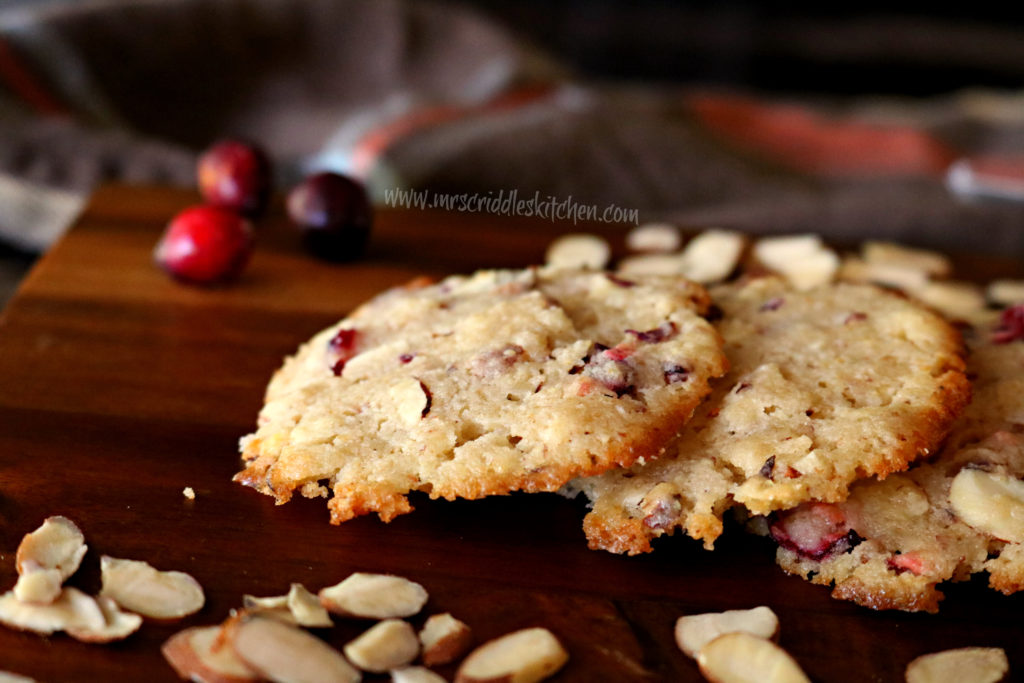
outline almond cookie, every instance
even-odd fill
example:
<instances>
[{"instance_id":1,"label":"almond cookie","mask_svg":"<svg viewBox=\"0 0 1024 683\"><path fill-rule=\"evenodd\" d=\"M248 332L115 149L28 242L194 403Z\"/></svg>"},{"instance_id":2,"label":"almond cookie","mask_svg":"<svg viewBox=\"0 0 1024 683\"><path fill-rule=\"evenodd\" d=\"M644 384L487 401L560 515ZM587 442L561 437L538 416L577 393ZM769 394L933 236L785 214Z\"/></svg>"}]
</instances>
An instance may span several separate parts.
<instances>
[{"instance_id":1,"label":"almond cookie","mask_svg":"<svg viewBox=\"0 0 1024 683\"><path fill-rule=\"evenodd\" d=\"M475 498L517 490L553 492L574 476L594 474L658 455L709 390L709 379L723 375L726 364L717 332L701 315L709 305L706 291L678 275L624 279L594 271L531 269L520 271L490 271L392 290L363 305L349 317L317 335L286 361L270 382L256 433L242 439L243 470L234 478L286 503L297 489L307 497L326 496L334 524L373 511L385 522L412 509L405 494L420 490L435 498Z\"/></svg>"},{"instance_id":2,"label":"almond cookie","mask_svg":"<svg viewBox=\"0 0 1024 683\"><path fill-rule=\"evenodd\" d=\"M1015 317L1024 323L1024 308L1015 313L1010 310L1001 327L968 333L972 352L967 364L974 381L974 400L956 425L946 446L937 457L884 480L856 483L847 502L834 505L812 503L758 522L780 545L777 560L785 570L824 585L834 585L833 596L877 609L936 612L943 596L937 587L941 582L965 580L975 573L987 570L991 587L1008 595L1024 588L1024 351L1024 327L1012 334L1007 321Z\"/></svg>"},{"instance_id":3,"label":"almond cookie","mask_svg":"<svg viewBox=\"0 0 1024 683\"><path fill-rule=\"evenodd\" d=\"M869 285L836 284L798 292L773 276L724 285L712 290L712 298L723 314L716 325L723 337L731 368L664 456L655 461L570 483L565 493L584 492L593 505L583 524L591 547L632 554L651 551L651 539L681 529L710 548L722 529L722 514L737 502L756 514L790 508L809 500L839 501L847 497L849 485L858 478L903 470L911 460L936 448L966 401L969 391L962 360L960 335L939 317L904 298Z\"/></svg>"}]
</instances>

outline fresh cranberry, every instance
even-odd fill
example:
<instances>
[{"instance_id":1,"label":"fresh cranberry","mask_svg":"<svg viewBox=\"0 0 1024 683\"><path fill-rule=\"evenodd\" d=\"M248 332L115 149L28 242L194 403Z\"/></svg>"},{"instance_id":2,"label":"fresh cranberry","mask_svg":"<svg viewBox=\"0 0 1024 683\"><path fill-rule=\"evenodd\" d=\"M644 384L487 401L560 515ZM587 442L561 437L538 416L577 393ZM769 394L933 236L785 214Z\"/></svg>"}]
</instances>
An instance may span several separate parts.
<instances>
[{"instance_id":1,"label":"fresh cranberry","mask_svg":"<svg viewBox=\"0 0 1024 683\"><path fill-rule=\"evenodd\" d=\"M252 249L253 239L251 226L247 220L228 210L210 206L196 206L185 209L172 219L154 252L154 258L166 271L179 280L199 284L226 282L237 278L248 262Z\"/></svg>"},{"instance_id":2,"label":"fresh cranberry","mask_svg":"<svg viewBox=\"0 0 1024 683\"><path fill-rule=\"evenodd\" d=\"M597 382L620 397L627 394L634 395L636 391L637 372L631 363L627 359L629 354L619 347L608 349L599 344L595 344L595 348L586 359L582 371L583 375Z\"/></svg>"},{"instance_id":3,"label":"fresh cranberry","mask_svg":"<svg viewBox=\"0 0 1024 683\"><path fill-rule=\"evenodd\" d=\"M292 190L287 197L287 210L291 220L302 230L305 246L316 255L329 261L345 261L357 258L362 254L368 241L372 223L372 210L364 188L352 179L335 173L324 172L309 176Z\"/></svg>"},{"instance_id":4,"label":"fresh cranberry","mask_svg":"<svg viewBox=\"0 0 1024 683\"><path fill-rule=\"evenodd\" d=\"M656 328L646 331L638 331L629 329L625 332L636 337L638 341L646 343L658 343L675 336L678 331L677 325L671 321L666 321Z\"/></svg>"},{"instance_id":5,"label":"fresh cranberry","mask_svg":"<svg viewBox=\"0 0 1024 683\"><path fill-rule=\"evenodd\" d=\"M808 503L775 515L770 526L771 537L781 546L798 553L803 556L817 560L838 552L845 552L855 544L856 534L852 534L842 510L836 505L825 503Z\"/></svg>"},{"instance_id":6,"label":"fresh cranberry","mask_svg":"<svg viewBox=\"0 0 1024 683\"><path fill-rule=\"evenodd\" d=\"M887 559L887 566L898 574L908 571L915 575L921 575L925 572L926 568L924 560L919 554L914 552L908 553L902 553L898 552Z\"/></svg>"},{"instance_id":7,"label":"fresh cranberry","mask_svg":"<svg viewBox=\"0 0 1024 683\"><path fill-rule=\"evenodd\" d=\"M255 145L237 140L223 140L210 147L198 158L197 171L199 189L204 198L211 204L236 211L254 219L259 218L265 211L270 197L272 180L271 166L265 153Z\"/></svg>"},{"instance_id":8,"label":"fresh cranberry","mask_svg":"<svg viewBox=\"0 0 1024 683\"><path fill-rule=\"evenodd\" d=\"M1018 304L1004 310L1001 315L999 327L992 333L992 341L997 344L1003 344L1022 339L1024 339L1024 304Z\"/></svg>"},{"instance_id":9,"label":"fresh cranberry","mask_svg":"<svg viewBox=\"0 0 1024 683\"><path fill-rule=\"evenodd\" d=\"M341 375L347 362L358 353L356 349L358 331L354 329L348 328L342 328L328 341L328 348L329 364L335 377Z\"/></svg>"},{"instance_id":10,"label":"fresh cranberry","mask_svg":"<svg viewBox=\"0 0 1024 683\"><path fill-rule=\"evenodd\" d=\"M666 362L662 366L664 380L666 384L671 384L688 381L689 371L685 366L676 363Z\"/></svg>"}]
</instances>

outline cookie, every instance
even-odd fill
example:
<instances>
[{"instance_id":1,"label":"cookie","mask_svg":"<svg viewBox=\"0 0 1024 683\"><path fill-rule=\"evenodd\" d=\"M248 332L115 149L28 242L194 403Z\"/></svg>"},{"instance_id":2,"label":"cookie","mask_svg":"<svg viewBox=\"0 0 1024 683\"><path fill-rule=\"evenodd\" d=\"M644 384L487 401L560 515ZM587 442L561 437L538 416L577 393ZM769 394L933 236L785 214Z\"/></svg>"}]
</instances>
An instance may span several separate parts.
<instances>
[{"instance_id":1,"label":"cookie","mask_svg":"<svg viewBox=\"0 0 1024 683\"><path fill-rule=\"evenodd\" d=\"M286 503L297 489L307 497L326 496L334 524L373 511L385 522L412 509L405 494L419 490L439 499L474 498L514 491L554 491L575 476L594 474L658 455L710 389L708 380L726 372L719 334L701 315L709 305L706 291L678 275L624 279L594 271L531 269L520 271L490 271L392 290L362 306L349 317L318 334L285 363L269 384L256 433L242 439L243 470L234 478Z\"/></svg>"},{"instance_id":2,"label":"cookie","mask_svg":"<svg viewBox=\"0 0 1024 683\"><path fill-rule=\"evenodd\" d=\"M651 539L682 529L710 549L722 530L722 514L737 503L757 514L790 508L809 500L836 501L846 498L850 484L860 478L902 470L919 455L927 455L937 446L968 398L959 333L937 316L902 297L868 285L834 284L799 292L773 276L715 287L711 296L723 315L716 325L722 335L731 368L664 456L655 461L573 482L563 492L583 492L593 505L583 524L591 547L631 554L651 551Z\"/></svg>"},{"instance_id":3,"label":"cookie","mask_svg":"<svg viewBox=\"0 0 1024 683\"><path fill-rule=\"evenodd\" d=\"M943 595L937 586L944 582L965 580L975 573L988 571L990 587L1009 595L1024 588L1024 468L1024 333L1009 339L986 329L975 332L968 367L974 380L974 398L938 457L884 480L856 483L848 500L837 505L811 504L768 519L767 530L780 544L776 559L785 570L833 588L833 596L873 608L936 612Z\"/></svg>"}]
</instances>

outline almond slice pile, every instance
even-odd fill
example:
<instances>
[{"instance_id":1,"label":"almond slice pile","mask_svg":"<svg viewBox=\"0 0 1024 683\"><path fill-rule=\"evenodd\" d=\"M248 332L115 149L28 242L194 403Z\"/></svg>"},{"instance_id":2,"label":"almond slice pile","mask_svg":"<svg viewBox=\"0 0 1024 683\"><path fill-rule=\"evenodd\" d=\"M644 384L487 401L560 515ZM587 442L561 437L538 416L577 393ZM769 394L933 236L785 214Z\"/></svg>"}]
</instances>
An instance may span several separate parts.
<instances>
[{"instance_id":1,"label":"almond slice pile","mask_svg":"<svg viewBox=\"0 0 1024 683\"><path fill-rule=\"evenodd\" d=\"M268 680L280 683L296 681L360 681L365 674L389 674L396 683L434 683L445 680L429 668L455 662L469 650L473 641L470 627L447 612L428 616L418 634L407 618L420 614L429 599L427 591L419 584L397 575L356 572L337 584L320 590L317 597L300 584L292 584L289 594L262 598L244 595L242 610L233 613L219 625L188 628L166 640L161 652L181 678L208 683L235 683L252 680ZM505 682L529 683L544 679L562 668L569 655L548 629L534 628L515 632L481 645L462 661L456 680L466 683ZM304 629L333 626L329 613L353 619L373 619L377 622L339 649Z\"/></svg>"},{"instance_id":2,"label":"almond slice pile","mask_svg":"<svg viewBox=\"0 0 1024 683\"><path fill-rule=\"evenodd\" d=\"M102 559L103 592L95 598L76 588L62 584L78 570L88 549L83 534L74 522L63 516L51 516L37 529L24 536L16 552L16 566L19 576L14 588L0 596L0 622L11 628L47 635L62 631L81 642L105 643L126 638L140 628L144 616L167 619L184 616L200 609L204 601L202 589L191 576L178 572L158 572L146 563L129 560Z\"/></svg>"}]
</instances>

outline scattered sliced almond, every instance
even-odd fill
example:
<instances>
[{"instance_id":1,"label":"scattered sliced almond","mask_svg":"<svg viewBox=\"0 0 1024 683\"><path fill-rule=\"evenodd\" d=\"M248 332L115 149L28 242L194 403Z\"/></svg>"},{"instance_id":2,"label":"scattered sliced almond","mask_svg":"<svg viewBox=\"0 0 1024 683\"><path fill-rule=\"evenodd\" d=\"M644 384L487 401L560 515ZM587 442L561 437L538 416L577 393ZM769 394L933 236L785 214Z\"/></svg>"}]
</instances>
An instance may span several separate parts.
<instances>
[{"instance_id":1,"label":"scattered sliced almond","mask_svg":"<svg viewBox=\"0 0 1024 683\"><path fill-rule=\"evenodd\" d=\"M716 283L726 279L735 269L740 259L745 243L743 236L735 232L719 230L709 230L694 237L686 246L680 256L682 274L688 278L702 284Z\"/></svg>"},{"instance_id":2,"label":"scattered sliced almond","mask_svg":"<svg viewBox=\"0 0 1024 683\"><path fill-rule=\"evenodd\" d=\"M110 598L100 595L96 600L105 620L104 625L100 628L75 624L69 625L65 630L75 639L85 642L96 643L105 643L123 639L130 635L139 629L143 620L141 616L133 613L121 611L116 603Z\"/></svg>"},{"instance_id":3,"label":"scattered sliced almond","mask_svg":"<svg viewBox=\"0 0 1024 683\"><path fill-rule=\"evenodd\" d=\"M713 683L810 683L809 679L790 655L772 641L762 637L742 632L734 632L721 635L708 643L698 652L697 661L702 674Z\"/></svg>"},{"instance_id":4,"label":"scattered sliced almond","mask_svg":"<svg viewBox=\"0 0 1024 683\"><path fill-rule=\"evenodd\" d=\"M221 626L210 626L189 628L175 634L162 645L161 651L167 661L182 679L210 683L237 683L259 679L258 674L238 657L233 648L221 641Z\"/></svg>"},{"instance_id":5,"label":"scattered sliced almond","mask_svg":"<svg viewBox=\"0 0 1024 683\"><path fill-rule=\"evenodd\" d=\"M950 261L945 255L932 251L908 247L890 242L868 241L863 244L861 251L862 256L867 263L919 272L929 277L948 277L952 271L952 265Z\"/></svg>"},{"instance_id":6,"label":"scattered sliced almond","mask_svg":"<svg viewBox=\"0 0 1024 683\"><path fill-rule=\"evenodd\" d=\"M680 254L645 254L636 256L626 257L619 262L617 272L622 275L672 275L681 273L683 266Z\"/></svg>"},{"instance_id":7,"label":"scattered sliced almond","mask_svg":"<svg viewBox=\"0 0 1024 683\"><path fill-rule=\"evenodd\" d=\"M447 683L444 677L425 667L419 666L409 666L395 669L390 672L392 683Z\"/></svg>"},{"instance_id":8,"label":"scattered sliced almond","mask_svg":"<svg viewBox=\"0 0 1024 683\"><path fill-rule=\"evenodd\" d=\"M950 503L955 513L968 525L991 535L997 539L1017 543L1024 543L1024 482L1004 474L964 468L953 478L949 493Z\"/></svg>"},{"instance_id":9,"label":"scattered sliced almond","mask_svg":"<svg viewBox=\"0 0 1024 683\"><path fill-rule=\"evenodd\" d=\"M628 249L639 252L654 252L665 253L678 251L682 243L681 234L675 226L667 223L648 223L637 226L627 233L625 241Z\"/></svg>"},{"instance_id":10,"label":"scattered sliced almond","mask_svg":"<svg viewBox=\"0 0 1024 683\"><path fill-rule=\"evenodd\" d=\"M470 627L463 622L455 618L450 613L434 614L428 618L419 634L419 639L422 646L422 659L424 664L428 666L442 665L454 661L468 650L472 642L472 635Z\"/></svg>"},{"instance_id":11,"label":"scattered sliced almond","mask_svg":"<svg viewBox=\"0 0 1024 683\"><path fill-rule=\"evenodd\" d=\"M973 683L995 683L1002 680L1009 670L1009 663L1006 653L1001 648L967 647L923 655L910 662L905 671L906 683L962 683L966 681Z\"/></svg>"},{"instance_id":12,"label":"scattered sliced almond","mask_svg":"<svg viewBox=\"0 0 1024 683\"><path fill-rule=\"evenodd\" d=\"M14 590L19 600L46 604L56 600L60 592L61 584L78 569L87 550L82 532L71 520L62 516L51 516L46 519L40 527L24 536L16 552L16 568L20 576Z\"/></svg>"},{"instance_id":13,"label":"scattered sliced almond","mask_svg":"<svg viewBox=\"0 0 1024 683\"><path fill-rule=\"evenodd\" d=\"M36 681L29 677L4 671L0 671L0 683L36 683Z\"/></svg>"},{"instance_id":14,"label":"scattered sliced almond","mask_svg":"<svg viewBox=\"0 0 1024 683\"><path fill-rule=\"evenodd\" d=\"M779 237L763 238L754 245L754 256L762 265L783 276L798 290L806 290L832 281L839 270L839 259L835 252L825 247L820 237L816 235L798 235Z\"/></svg>"},{"instance_id":15,"label":"scattered sliced almond","mask_svg":"<svg viewBox=\"0 0 1024 683\"><path fill-rule=\"evenodd\" d=\"M189 500L195 500L196 495L194 489L189 486L185 486L182 492L184 497Z\"/></svg>"},{"instance_id":16,"label":"scattered sliced almond","mask_svg":"<svg viewBox=\"0 0 1024 683\"><path fill-rule=\"evenodd\" d=\"M37 568L20 574L13 590L18 599L24 602L39 604L49 604L56 600L62 589L63 578L60 569Z\"/></svg>"},{"instance_id":17,"label":"scattered sliced almond","mask_svg":"<svg viewBox=\"0 0 1024 683\"><path fill-rule=\"evenodd\" d=\"M597 235L579 233L564 235L554 240L549 246L546 253L546 264L556 268L585 268L597 270L605 268L611 257L611 248L605 240Z\"/></svg>"},{"instance_id":18,"label":"scattered sliced almond","mask_svg":"<svg viewBox=\"0 0 1024 683\"><path fill-rule=\"evenodd\" d=\"M683 616L677 620L675 628L676 643L684 653L691 657L696 657L702 647L722 634L742 631L765 638L772 639L777 635L779 627L778 618L769 607L760 606L747 610L732 610L716 613L707 613Z\"/></svg>"},{"instance_id":19,"label":"scattered sliced almond","mask_svg":"<svg viewBox=\"0 0 1024 683\"><path fill-rule=\"evenodd\" d=\"M986 296L987 300L999 306L1005 307L1015 305L1024 302L1024 281L1014 280L997 280L990 283L986 289Z\"/></svg>"},{"instance_id":20,"label":"scattered sliced almond","mask_svg":"<svg viewBox=\"0 0 1024 683\"><path fill-rule=\"evenodd\" d=\"M545 679L561 669L568 660L568 654L554 635L545 628L536 627L516 631L483 644L468 655L457 670L455 683L531 683Z\"/></svg>"},{"instance_id":21,"label":"scattered sliced almond","mask_svg":"<svg viewBox=\"0 0 1024 683\"><path fill-rule=\"evenodd\" d=\"M229 640L239 658L261 676L277 683L355 683L361 679L361 674L349 664L339 652L317 637L302 629L273 619L250 615L239 619Z\"/></svg>"},{"instance_id":22,"label":"scattered sliced almond","mask_svg":"<svg viewBox=\"0 0 1024 683\"><path fill-rule=\"evenodd\" d=\"M420 644L415 632L410 624L400 619L384 619L344 646L343 651L346 657L357 667L368 672L381 673L404 666L412 662L419 653Z\"/></svg>"},{"instance_id":23,"label":"scattered sliced almond","mask_svg":"<svg viewBox=\"0 0 1024 683\"><path fill-rule=\"evenodd\" d=\"M428 595L425 589L419 584L399 576L356 572L336 585L322 589L318 594L321 604L332 613L348 616L377 619L408 617L418 613L427 601Z\"/></svg>"},{"instance_id":24,"label":"scattered sliced almond","mask_svg":"<svg viewBox=\"0 0 1024 683\"><path fill-rule=\"evenodd\" d=\"M844 281L858 283L871 283L910 291L924 286L928 281L928 276L923 272L885 264L869 263L857 257L848 257L843 260L839 273L839 278Z\"/></svg>"},{"instance_id":25,"label":"scattered sliced almond","mask_svg":"<svg viewBox=\"0 0 1024 683\"><path fill-rule=\"evenodd\" d=\"M981 288L976 285L965 282L929 282L919 287L907 291L917 299L930 306L949 318L971 322L982 321L995 315L992 311L987 310L985 298Z\"/></svg>"},{"instance_id":26,"label":"scattered sliced almond","mask_svg":"<svg viewBox=\"0 0 1024 683\"><path fill-rule=\"evenodd\" d=\"M81 630L102 631L106 625L106 619L101 608L95 599L73 587L67 587L62 590L59 597L52 604L40 605L22 602L10 591L0 596L0 622L12 628L48 635L61 630Z\"/></svg>"},{"instance_id":27,"label":"scattered sliced almond","mask_svg":"<svg viewBox=\"0 0 1024 683\"><path fill-rule=\"evenodd\" d=\"M317 596L313 594L300 583L292 583L286 599L287 607L299 625L311 628L333 627L333 623L328 612L320 602Z\"/></svg>"},{"instance_id":28,"label":"scattered sliced almond","mask_svg":"<svg viewBox=\"0 0 1024 683\"><path fill-rule=\"evenodd\" d=\"M205 602L203 591L199 583L190 575L180 571L160 571L143 561L123 559L103 556L101 560L102 595L111 598L124 608L150 618L159 619L175 619L197 612Z\"/></svg>"}]
</instances>

